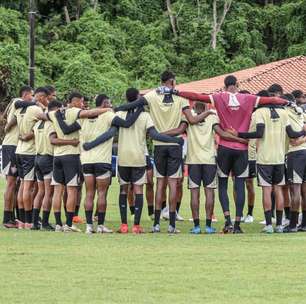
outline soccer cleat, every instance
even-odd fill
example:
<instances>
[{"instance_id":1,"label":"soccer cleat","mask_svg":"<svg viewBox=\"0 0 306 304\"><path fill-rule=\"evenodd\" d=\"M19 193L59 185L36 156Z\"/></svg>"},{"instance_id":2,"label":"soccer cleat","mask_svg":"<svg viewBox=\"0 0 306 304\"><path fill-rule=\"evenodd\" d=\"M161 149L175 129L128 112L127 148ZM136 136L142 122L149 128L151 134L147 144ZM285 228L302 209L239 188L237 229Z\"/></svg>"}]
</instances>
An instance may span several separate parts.
<instances>
[{"instance_id":1,"label":"soccer cleat","mask_svg":"<svg viewBox=\"0 0 306 304\"><path fill-rule=\"evenodd\" d=\"M55 231L55 227L53 226L49 223L46 225L42 225L41 230L44 231Z\"/></svg>"},{"instance_id":2,"label":"soccer cleat","mask_svg":"<svg viewBox=\"0 0 306 304\"><path fill-rule=\"evenodd\" d=\"M56 225L55 228L55 232L63 232L63 226L59 225Z\"/></svg>"},{"instance_id":3,"label":"soccer cleat","mask_svg":"<svg viewBox=\"0 0 306 304\"><path fill-rule=\"evenodd\" d=\"M190 228L190 233L193 234L201 234L201 230L200 226L197 226L193 227L191 230Z\"/></svg>"},{"instance_id":4,"label":"soccer cleat","mask_svg":"<svg viewBox=\"0 0 306 304\"><path fill-rule=\"evenodd\" d=\"M3 225L4 227L9 229L14 228L16 228L14 229L18 228L18 225L16 221L11 220L5 223L3 223Z\"/></svg>"},{"instance_id":5,"label":"soccer cleat","mask_svg":"<svg viewBox=\"0 0 306 304\"><path fill-rule=\"evenodd\" d=\"M288 226L287 226L283 228L283 233L297 233L298 232L298 228L297 227L293 228L291 228Z\"/></svg>"},{"instance_id":6,"label":"soccer cleat","mask_svg":"<svg viewBox=\"0 0 306 304\"><path fill-rule=\"evenodd\" d=\"M272 225L266 225L262 230L263 233L271 234L274 233L274 230Z\"/></svg>"},{"instance_id":7,"label":"soccer cleat","mask_svg":"<svg viewBox=\"0 0 306 304\"><path fill-rule=\"evenodd\" d=\"M180 229L179 231L176 227L172 227L170 224L168 227L168 234L170 234L171 235L180 233Z\"/></svg>"},{"instance_id":8,"label":"soccer cleat","mask_svg":"<svg viewBox=\"0 0 306 304\"><path fill-rule=\"evenodd\" d=\"M75 226L76 225L68 226L66 223L63 227L63 231L66 233L73 232L80 232L82 231Z\"/></svg>"},{"instance_id":9,"label":"soccer cleat","mask_svg":"<svg viewBox=\"0 0 306 304\"><path fill-rule=\"evenodd\" d=\"M213 227L206 226L205 229L205 233L208 234L212 234L216 233L216 229Z\"/></svg>"},{"instance_id":10,"label":"soccer cleat","mask_svg":"<svg viewBox=\"0 0 306 304\"><path fill-rule=\"evenodd\" d=\"M234 227L233 232L233 234L243 234L244 233L240 226L236 226L238 227Z\"/></svg>"},{"instance_id":11,"label":"soccer cleat","mask_svg":"<svg viewBox=\"0 0 306 304\"><path fill-rule=\"evenodd\" d=\"M98 225L97 227L97 231L95 232L100 233L113 233L113 230L110 229L103 225Z\"/></svg>"},{"instance_id":12,"label":"soccer cleat","mask_svg":"<svg viewBox=\"0 0 306 304\"><path fill-rule=\"evenodd\" d=\"M86 225L86 229L85 233L87 234L91 234L95 233L93 226L93 224L88 224Z\"/></svg>"},{"instance_id":13,"label":"soccer cleat","mask_svg":"<svg viewBox=\"0 0 306 304\"><path fill-rule=\"evenodd\" d=\"M17 223L17 228L20 229L24 229L24 223L21 221L17 219L16 221Z\"/></svg>"},{"instance_id":14,"label":"soccer cleat","mask_svg":"<svg viewBox=\"0 0 306 304\"><path fill-rule=\"evenodd\" d=\"M245 219L245 217L243 216L240 218L240 222L243 223L244 223Z\"/></svg>"},{"instance_id":15,"label":"soccer cleat","mask_svg":"<svg viewBox=\"0 0 306 304\"><path fill-rule=\"evenodd\" d=\"M232 224L225 224L223 230L222 230L224 234L231 233L233 232L233 228Z\"/></svg>"},{"instance_id":16,"label":"soccer cleat","mask_svg":"<svg viewBox=\"0 0 306 304\"><path fill-rule=\"evenodd\" d=\"M283 227L282 225L278 225L279 226L276 226L274 231L276 232L274 233L283 233L284 228Z\"/></svg>"},{"instance_id":17,"label":"soccer cleat","mask_svg":"<svg viewBox=\"0 0 306 304\"><path fill-rule=\"evenodd\" d=\"M126 224L121 224L120 227L117 232L119 233L126 234L128 233L128 225Z\"/></svg>"},{"instance_id":18,"label":"soccer cleat","mask_svg":"<svg viewBox=\"0 0 306 304\"><path fill-rule=\"evenodd\" d=\"M42 227L38 224L39 225L35 225L33 224L31 228L31 230L40 230L41 228Z\"/></svg>"},{"instance_id":19,"label":"soccer cleat","mask_svg":"<svg viewBox=\"0 0 306 304\"><path fill-rule=\"evenodd\" d=\"M158 224L154 226L153 226L151 230L152 233L160 233L160 225Z\"/></svg>"},{"instance_id":20,"label":"soccer cleat","mask_svg":"<svg viewBox=\"0 0 306 304\"><path fill-rule=\"evenodd\" d=\"M249 224L249 223L253 223L254 221L254 217L250 215L247 215L244 221L244 223Z\"/></svg>"},{"instance_id":21,"label":"soccer cleat","mask_svg":"<svg viewBox=\"0 0 306 304\"><path fill-rule=\"evenodd\" d=\"M164 207L166 208L162 209L161 213L161 217L165 220L169 220L169 211L168 207Z\"/></svg>"},{"instance_id":22,"label":"soccer cleat","mask_svg":"<svg viewBox=\"0 0 306 304\"><path fill-rule=\"evenodd\" d=\"M33 225L32 223L24 223L24 229L28 230L32 229Z\"/></svg>"},{"instance_id":23,"label":"soccer cleat","mask_svg":"<svg viewBox=\"0 0 306 304\"><path fill-rule=\"evenodd\" d=\"M179 221L184 221L184 219L180 214L176 212L176 220Z\"/></svg>"},{"instance_id":24,"label":"soccer cleat","mask_svg":"<svg viewBox=\"0 0 306 304\"><path fill-rule=\"evenodd\" d=\"M84 223L83 219L79 216L74 216L73 219L73 223L78 224L83 224Z\"/></svg>"},{"instance_id":25,"label":"soccer cleat","mask_svg":"<svg viewBox=\"0 0 306 304\"><path fill-rule=\"evenodd\" d=\"M306 232L306 226L299 225L297 228L299 232Z\"/></svg>"},{"instance_id":26,"label":"soccer cleat","mask_svg":"<svg viewBox=\"0 0 306 304\"><path fill-rule=\"evenodd\" d=\"M290 220L284 217L282 220L282 226L286 226L290 224Z\"/></svg>"},{"instance_id":27,"label":"soccer cleat","mask_svg":"<svg viewBox=\"0 0 306 304\"><path fill-rule=\"evenodd\" d=\"M139 225L134 225L132 229L132 232L135 234L140 234L144 233L144 229Z\"/></svg>"}]
</instances>

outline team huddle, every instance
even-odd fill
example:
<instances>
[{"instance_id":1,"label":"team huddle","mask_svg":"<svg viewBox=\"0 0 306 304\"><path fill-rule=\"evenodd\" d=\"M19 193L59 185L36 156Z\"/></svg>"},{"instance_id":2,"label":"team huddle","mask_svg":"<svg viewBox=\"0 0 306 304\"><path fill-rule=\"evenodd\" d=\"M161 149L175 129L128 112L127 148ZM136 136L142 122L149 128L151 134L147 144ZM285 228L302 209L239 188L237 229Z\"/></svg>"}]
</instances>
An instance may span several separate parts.
<instances>
[{"instance_id":1,"label":"team huddle","mask_svg":"<svg viewBox=\"0 0 306 304\"><path fill-rule=\"evenodd\" d=\"M265 220L264 233L306 231L306 131L303 105L306 101L304 93L298 90L285 95L281 86L275 84L255 95L238 90L237 79L231 75L224 79L225 91L208 95L175 90L175 75L166 70L161 76L161 86L142 96L137 89L131 88L126 91L127 103L113 108L109 97L102 93L95 97L95 108L89 109L83 95L78 92L71 92L64 104L57 100L55 88L49 86L37 88L34 92L29 86L21 88L19 97L12 100L4 114L6 118L5 135L2 145L2 170L7 182L4 198L4 210L3 225L7 228L42 230L61 232L81 232L74 223L80 209L83 184L85 189L86 233L113 233L105 224L108 192L112 181L112 158L114 143L117 143L118 175L120 190L118 201L121 223L118 233L129 233L127 217L128 204L133 215L132 233L143 233L141 219L144 202L144 185L149 217L153 220L152 233L159 233L161 216L169 219L168 234L175 234L180 232L176 227L176 221L180 219L179 210L183 192L183 172L185 163L188 169L188 185L191 195L190 204L194 226L189 232L199 235L202 231L200 223L200 189L204 187L206 219L204 231L210 235L217 230L212 226L215 198L215 189L217 188L225 220L223 233L243 233L240 224L242 220L245 201L245 185L248 192L248 213L244 221L253 222L254 192L254 177L262 189L262 198ZM233 225L229 207L228 178L232 178L236 211ZM152 164L147 147L148 136L153 140L154 152ZM187 150L185 159L183 157L184 134L186 134ZM53 207L55 226L50 224L49 218ZM156 189L154 195L153 170L156 177ZM283 225L283 210L289 223ZM65 211L65 225L62 221L63 206ZM273 228L274 209L276 214L276 224ZM302 211L300 225L298 220L300 211Z\"/></svg>"}]
</instances>

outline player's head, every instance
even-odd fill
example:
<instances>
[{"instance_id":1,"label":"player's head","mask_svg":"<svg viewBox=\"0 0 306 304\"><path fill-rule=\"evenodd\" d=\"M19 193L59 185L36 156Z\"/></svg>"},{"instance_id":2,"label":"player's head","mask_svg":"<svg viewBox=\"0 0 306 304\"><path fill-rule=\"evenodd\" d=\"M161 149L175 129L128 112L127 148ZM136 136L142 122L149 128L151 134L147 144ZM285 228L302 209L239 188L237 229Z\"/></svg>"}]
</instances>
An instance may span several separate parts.
<instances>
[{"instance_id":1,"label":"player's head","mask_svg":"<svg viewBox=\"0 0 306 304\"><path fill-rule=\"evenodd\" d=\"M281 97L291 102L295 102L295 99L293 95L289 93L287 93L285 94Z\"/></svg>"},{"instance_id":2,"label":"player's head","mask_svg":"<svg viewBox=\"0 0 306 304\"><path fill-rule=\"evenodd\" d=\"M19 97L20 97L25 101L31 101L33 98L33 89L29 86L23 86L19 91Z\"/></svg>"},{"instance_id":3,"label":"player's head","mask_svg":"<svg viewBox=\"0 0 306 304\"><path fill-rule=\"evenodd\" d=\"M199 114L203 113L206 109L206 107L205 103L201 102L197 102L195 103L193 108L196 113Z\"/></svg>"},{"instance_id":4,"label":"player's head","mask_svg":"<svg viewBox=\"0 0 306 304\"><path fill-rule=\"evenodd\" d=\"M175 74L170 71L164 71L161 75L161 84L170 88L174 88L176 84L175 75Z\"/></svg>"},{"instance_id":5,"label":"player's head","mask_svg":"<svg viewBox=\"0 0 306 304\"><path fill-rule=\"evenodd\" d=\"M103 94L100 94L96 96L95 101L96 107L109 108L113 107L112 106L111 100L110 99L107 95Z\"/></svg>"},{"instance_id":6,"label":"player's head","mask_svg":"<svg viewBox=\"0 0 306 304\"><path fill-rule=\"evenodd\" d=\"M75 107L81 109L83 108L83 103L84 99L83 95L78 92L71 92L68 97L67 103L69 107Z\"/></svg>"},{"instance_id":7,"label":"player's head","mask_svg":"<svg viewBox=\"0 0 306 304\"><path fill-rule=\"evenodd\" d=\"M47 97L47 98L49 102L56 99L56 92L55 87L51 86L52 85L48 85L44 87L48 90L49 94Z\"/></svg>"},{"instance_id":8,"label":"player's head","mask_svg":"<svg viewBox=\"0 0 306 304\"><path fill-rule=\"evenodd\" d=\"M140 97L139 91L135 88L128 88L126 91L126 99L128 102L132 102L136 100Z\"/></svg>"},{"instance_id":9,"label":"player's head","mask_svg":"<svg viewBox=\"0 0 306 304\"><path fill-rule=\"evenodd\" d=\"M225 77L224 82L225 89L228 91L233 91L233 92L237 91L238 87L238 82L237 78L233 75L227 75L229 76Z\"/></svg>"},{"instance_id":10,"label":"player's head","mask_svg":"<svg viewBox=\"0 0 306 304\"><path fill-rule=\"evenodd\" d=\"M50 101L48 105L48 111L54 111L60 109L62 107L62 103L59 101L55 99L51 101Z\"/></svg>"},{"instance_id":11,"label":"player's head","mask_svg":"<svg viewBox=\"0 0 306 304\"><path fill-rule=\"evenodd\" d=\"M49 91L44 87L38 87L34 92L34 99L38 102L44 105L45 106L47 106L49 101L48 102L47 96L49 95Z\"/></svg>"},{"instance_id":12,"label":"player's head","mask_svg":"<svg viewBox=\"0 0 306 304\"><path fill-rule=\"evenodd\" d=\"M304 91L298 90L294 90L292 93L292 94L294 97L298 105L299 104L305 104L306 102L306 97L303 92Z\"/></svg>"},{"instance_id":13,"label":"player's head","mask_svg":"<svg viewBox=\"0 0 306 304\"><path fill-rule=\"evenodd\" d=\"M266 90L262 90L260 91L255 95L262 97L269 97L270 95L268 91Z\"/></svg>"},{"instance_id":14,"label":"player's head","mask_svg":"<svg viewBox=\"0 0 306 304\"><path fill-rule=\"evenodd\" d=\"M240 90L239 93L242 94L252 94L247 90Z\"/></svg>"},{"instance_id":15,"label":"player's head","mask_svg":"<svg viewBox=\"0 0 306 304\"><path fill-rule=\"evenodd\" d=\"M283 94L283 89L281 85L277 84L272 84L268 89L268 91L271 97L272 96L281 97Z\"/></svg>"}]
</instances>

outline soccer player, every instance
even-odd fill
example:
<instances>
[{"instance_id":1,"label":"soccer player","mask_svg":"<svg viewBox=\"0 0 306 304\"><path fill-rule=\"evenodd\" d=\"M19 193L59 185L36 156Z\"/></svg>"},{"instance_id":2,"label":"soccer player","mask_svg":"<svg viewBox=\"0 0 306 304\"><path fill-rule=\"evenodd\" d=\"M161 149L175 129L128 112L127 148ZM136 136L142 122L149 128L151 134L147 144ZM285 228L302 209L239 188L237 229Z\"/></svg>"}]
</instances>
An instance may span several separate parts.
<instances>
[{"instance_id":1,"label":"soccer player","mask_svg":"<svg viewBox=\"0 0 306 304\"><path fill-rule=\"evenodd\" d=\"M62 231L67 232L81 232L78 228L72 225L72 220L74 215L78 192L78 188L80 180L81 167L80 160L80 149L78 144L79 138L79 126L77 122L78 119L95 117L109 110L107 109L100 108L89 110L82 110L83 102L83 96L76 92L72 92L68 98L68 107L61 112L50 112L48 115L53 125L55 132L50 135L50 139L53 140L57 138L74 141L73 145L54 146L53 178L52 183L54 186L54 193L52 203L56 222L55 231L58 232ZM75 123L76 127L75 131L69 134L64 134L56 117L61 115L67 124L71 124ZM66 223L63 227L61 219L61 204L65 185L67 188L67 203Z\"/></svg>"},{"instance_id":2,"label":"soccer player","mask_svg":"<svg viewBox=\"0 0 306 304\"><path fill-rule=\"evenodd\" d=\"M191 192L191 207L194 224L194 228L189 231L193 234L200 234L201 232L199 216L200 192L200 188L203 183L206 200L205 206L206 212L206 219L205 232L209 234L215 233L215 229L211 225L214 206L214 190L216 187L216 178L217 168L215 156L216 156L215 139L214 134L215 132L224 139L245 143L247 140L242 140L237 137L227 133L222 130L219 125L219 120L214 111L205 111L205 103L197 102L194 107L193 115L196 117L206 113L207 117L196 124L189 124L186 122L182 123L179 128L167 131L165 134L173 135L177 135L187 131L187 153L186 162L188 165L188 174L189 172L188 186Z\"/></svg>"},{"instance_id":3,"label":"soccer player","mask_svg":"<svg viewBox=\"0 0 306 304\"><path fill-rule=\"evenodd\" d=\"M305 111L306 109L306 97L304 93L302 92L304 91L298 90L294 90L292 93L292 94L294 97L297 105L301 107L302 107L303 111Z\"/></svg>"},{"instance_id":4,"label":"soccer player","mask_svg":"<svg viewBox=\"0 0 306 304\"><path fill-rule=\"evenodd\" d=\"M256 110L255 118L256 130L255 132L232 132L242 138L258 138L257 163L258 184L263 188L263 204L266 222L263 232L268 233L274 233L272 232L282 233L283 231L282 221L284 202L282 187L285 183L285 151L286 133L291 138L296 138L300 136L304 136L306 128L298 131L294 131L290 123L288 115L284 108L269 107L271 108L263 107ZM271 211L272 205L271 198L272 188L273 186L276 202L276 226L275 230L273 229Z\"/></svg>"},{"instance_id":5,"label":"soccer player","mask_svg":"<svg viewBox=\"0 0 306 304\"><path fill-rule=\"evenodd\" d=\"M17 228L14 218L14 204L16 193L16 183L18 175L17 168L17 162L15 153L18 141L19 134L17 125L15 123L9 127L7 123L5 130L5 136L2 143L2 171L6 178L6 189L4 195L4 210L3 223L4 227L9 228ZM16 101L20 99L26 102L30 102L33 97L33 92L32 88L28 86L25 86L20 89L19 98L13 100L8 106L5 111L4 115L7 119L7 122L10 122L14 117L16 110L15 105Z\"/></svg>"},{"instance_id":6,"label":"soccer player","mask_svg":"<svg viewBox=\"0 0 306 304\"><path fill-rule=\"evenodd\" d=\"M152 232L160 232L160 217L164 191L163 190L168 184L169 190L170 219L169 232L177 233L176 224L177 184L177 179L181 178L182 174L182 146L157 141L153 141L154 147L154 158L156 170L157 182L155 201L155 217ZM118 107L118 111L126 111L139 106L148 105L150 114L157 131L162 132L178 127L181 121L182 111L189 122L193 123L197 122L193 116L189 107L189 103L186 99L170 94L165 95L160 93L159 88L148 93L136 101ZM161 86L170 89L175 89L175 76L172 72L166 71L161 75Z\"/></svg>"},{"instance_id":7,"label":"soccer player","mask_svg":"<svg viewBox=\"0 0 306 304\"><path fill-rule=\"evenodd\" d=\"M242 233L240 222L242 216L245 198L245 187L244 185L245 179L248 175L248 145L246 144L233 141L229 141L221 138L218 148L217 155L219 197L225 218L225 224L223 230L224 233L232 232L237 233ZM248 132L253 110L258 104L274 103L282 104L286 103L283 99L275 97L258 97L254 95L238 93L238 82L236 76L230 75L224 79L225 88L225 92L217 93L210 95L205 95L188 92L173 92L181 96L193 100L197 100L205 102L211 102L215 107L220 121L220 125L223 130L233 128L240 132ZM229 199L227 191L228 187L228 179L230 172L234 178L234 189L236 194L236 215L234 228L232 224L229 207Z\"/></svg>"}]
</instances>

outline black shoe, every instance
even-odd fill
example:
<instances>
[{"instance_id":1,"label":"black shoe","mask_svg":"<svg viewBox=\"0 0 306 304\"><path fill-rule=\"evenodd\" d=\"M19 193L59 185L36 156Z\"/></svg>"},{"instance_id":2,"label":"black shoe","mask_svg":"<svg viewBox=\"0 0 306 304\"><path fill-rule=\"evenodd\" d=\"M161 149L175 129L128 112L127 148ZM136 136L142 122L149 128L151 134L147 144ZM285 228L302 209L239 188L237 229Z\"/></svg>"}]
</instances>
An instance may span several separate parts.
<instances>
[{"instance_id":1,"label":"black shoe","mask_svg":"<svg viewBox=\"0 0 306 304\"><path fill-rule=\"evenodd\" d=\"M39 225L34 225L34 223L31 229L32 230L40 230L41 228L41 226Z\"/></svg>"},{"instance_id":2,"label":"black shoe","mask_svg":"<svg viewBox=\"0 0 306 304\"><path fill-rule=\"evenodd\" d=\"M241 228L240 226L235 226L237 227L234 226L233 234L240 234L244 233Z\"/></svg>"},{"instance_id":3,"label":"black shoe","mask_svg":"<svg viewBox=\"0 0 306 304\"><path fill-rule=\"evenodd\" d=\"M42 230L45 231L55 231L55 229L52 225L48 223L47 225L42 225Z\"/></svg>"},{"instance_id":4,"label":"black shoe","mask_svg":"<svg viewBox=\"0 0 306 304\"><path fill-rule=\"evenodd\" d=\"M289 228L291 227L288 225L287 226L283 228L283 233L294 233L298 232L298 228L297 227L293 228Z\"/></svg>"},{"instance_id":5,"label":"black shoe","mask_svg":"<svg viewBox=\"0 0 306 304\"><path fill-rule=\"evenodd\" d=\"M233 232L233 228L232 224L227 224L227 222L224 226L223 231L224 234L231 233Z\"/></svg>"},{"instance_id":6,"label":"black shoe","mask_svg":"<svg viewBox=\"0 0 306 304\"><path fill-rule=\"evenodd\" d=\"M301 232L306 232L306 226L302 226L300 224L297 228L298 231Z\"/></svg>"}]
</instances>

